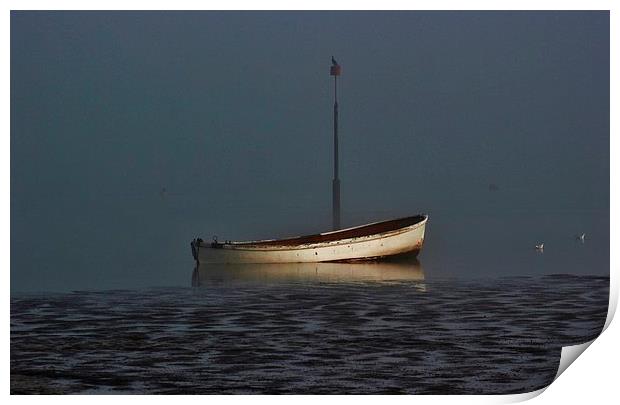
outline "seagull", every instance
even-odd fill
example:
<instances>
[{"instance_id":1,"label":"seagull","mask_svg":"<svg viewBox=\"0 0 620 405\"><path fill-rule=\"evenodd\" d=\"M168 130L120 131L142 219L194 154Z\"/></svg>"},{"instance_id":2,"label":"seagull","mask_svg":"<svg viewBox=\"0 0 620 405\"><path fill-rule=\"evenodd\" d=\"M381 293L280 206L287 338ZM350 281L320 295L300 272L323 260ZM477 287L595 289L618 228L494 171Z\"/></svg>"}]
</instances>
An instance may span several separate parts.
<instances>
[{"instance_id":1,"label":"seagull","mask_svg":"<svg viewBox=\"0 0 620 405\"><path fill-rule=\"evenodd\" d=\"M581 242L584 243L585 239L585 235L587 234L583 233L581 235L576 238Z\"/></svg>"},{"instance_id":2,"label":"seagull","mask_svg":"<svg viewBox=\"0 0 620 405\"><path fill-rule=\"evenodd\" d=\"M540 243L540 244L535 246L535 249L539 251L543 251L544 249L544 243Z\"/></svg>"}]
</instances>

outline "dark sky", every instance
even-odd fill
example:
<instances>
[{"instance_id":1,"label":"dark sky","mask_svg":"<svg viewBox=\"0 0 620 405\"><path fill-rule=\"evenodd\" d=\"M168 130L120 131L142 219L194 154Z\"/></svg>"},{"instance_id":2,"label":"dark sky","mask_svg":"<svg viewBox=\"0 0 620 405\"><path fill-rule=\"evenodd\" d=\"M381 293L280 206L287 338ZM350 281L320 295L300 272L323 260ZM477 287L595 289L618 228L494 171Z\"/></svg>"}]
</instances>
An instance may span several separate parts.
<instances>
[{"instance_id":1,"label":"dark sky","mask_svg":"<svg viewBox=\"0 0 620 405\"><path fill-rule=\"evenodd\" d=\"M174 283L192 267L188 242L194 237L229 239L265 238L327 230L331 220L332 134L333 83L328 71L332 54L344 69L339 82L343 226L426 211L433 216L544 212L609 211L609 12L11 12L11 289L16 290L122 287L129 273L135 286ZM500 189L490 193L490 182Z\"/></svg>"}]
</instances>

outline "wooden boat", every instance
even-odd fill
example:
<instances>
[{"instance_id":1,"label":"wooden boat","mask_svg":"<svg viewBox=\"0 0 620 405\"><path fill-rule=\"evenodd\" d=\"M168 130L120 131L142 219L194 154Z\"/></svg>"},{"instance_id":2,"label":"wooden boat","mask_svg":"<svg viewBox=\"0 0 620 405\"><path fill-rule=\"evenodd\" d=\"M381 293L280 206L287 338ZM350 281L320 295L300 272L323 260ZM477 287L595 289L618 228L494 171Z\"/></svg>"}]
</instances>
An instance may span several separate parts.
<instances>
[{"instance_id":1,"label":"wooden boat","mask_svg":"<svg viewBox=\"0 0 620 405\"><path fill-rule=\"evenodd\" d=\"M265 240L221 243L216 240L210 243L198 238L191 242L192 255L198 264L223 263L298 263L321 262L343 262L378 259L408 253L416 256L421 249L424 241L425 226L429 216L419 215L368 224L346 229L340 229L340 185L338 160L338 118L337 79L342 70L332 55L332 64L329 74L334 77L334 176L332 182L332 222L334 231L319 234L274 240Z\"/></svg>"},{"instance_id":2,"label":"wooden boat","mask_svg":"<svg viewBox=\"0 0 620 405\"><path fill-rule=\"evenodd\" d=\"M427 215L413 216L368 224L351 228L318 234L274 240L266 240L235 242L228 241L223 243L217 241L206 242L199 238L195 239L191 242L192 254L198 264L221 263L293 263L316 262L344 262L366 260L374 260L407 253L414 256L419 253L423 245Z\"/></svg>"}]
</instances>

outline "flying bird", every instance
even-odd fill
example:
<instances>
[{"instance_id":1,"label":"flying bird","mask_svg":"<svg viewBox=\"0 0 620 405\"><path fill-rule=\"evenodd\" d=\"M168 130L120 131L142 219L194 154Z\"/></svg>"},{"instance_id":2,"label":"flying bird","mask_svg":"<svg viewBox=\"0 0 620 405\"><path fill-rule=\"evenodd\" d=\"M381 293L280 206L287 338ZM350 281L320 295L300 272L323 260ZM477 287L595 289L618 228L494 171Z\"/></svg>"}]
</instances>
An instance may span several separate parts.
<instances>
[{"instance_id":1,"label":"flying bird","mask_svg":"<svg viewBox=\"0 0 620 405\"><path fill-rule=\"evenodd\" d=\"M544 243L541 243L537 245L536 244L535 249L539 251L543 251L544 249Z\"/></svg>"},{"instance_id":2,"label":"flying bird","mask_svg":"<svg viewBox=\"0 0 620 405\"><path fill-rule=\"evenodd\" d=\"M585 240L585 235L587 234L583 233L581 235L577 237L578 240L583 243Z\"/></svg>"}]
</instances>

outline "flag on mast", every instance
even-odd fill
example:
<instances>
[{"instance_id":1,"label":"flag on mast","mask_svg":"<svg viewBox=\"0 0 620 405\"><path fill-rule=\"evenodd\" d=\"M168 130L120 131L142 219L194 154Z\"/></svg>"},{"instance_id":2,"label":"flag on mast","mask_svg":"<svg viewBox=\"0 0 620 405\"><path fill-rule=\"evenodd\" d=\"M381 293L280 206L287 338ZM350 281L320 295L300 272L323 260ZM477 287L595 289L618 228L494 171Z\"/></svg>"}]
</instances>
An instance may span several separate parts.
<instances>
[{"instance_id":1,"label":"flag on mast","mask_svg":"<svg viewBox=\"0 0 620 405\"><path fill-rule=\"evenodd\" d=\"M335 76L339 76L341 73L341 68L340 66L334 58L332 55L332 65L330 69L330 75Z\"/></svg>"}]
</instances>

